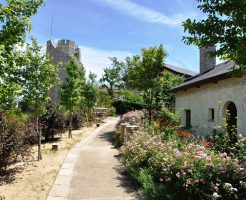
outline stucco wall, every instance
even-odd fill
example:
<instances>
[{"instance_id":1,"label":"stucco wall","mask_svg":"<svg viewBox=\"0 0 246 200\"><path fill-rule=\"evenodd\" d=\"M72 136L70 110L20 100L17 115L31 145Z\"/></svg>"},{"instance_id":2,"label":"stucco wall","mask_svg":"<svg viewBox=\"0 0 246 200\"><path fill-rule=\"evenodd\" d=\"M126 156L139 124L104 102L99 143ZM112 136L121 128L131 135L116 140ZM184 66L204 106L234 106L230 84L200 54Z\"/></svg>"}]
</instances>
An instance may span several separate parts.
<instances>
[{"instance_id":1,"label":"stucco wall","mask_svg":"<svg viewBox=\"0 0 246 200\"><path fill-rule=\"evenodd\" d=\"M246 135L246 76L239 78L232 78L220 81L217 83L212 83L204 85L198 88L191 88L186 91L178 91L176 94L176 110L181 112L181 118L182 124L185 124L185 114L184 110L189 109L191 110L191 122L192 128L196 134L203 135L211 134L214 127L223 123L223 119L225 114L225 106L228 101L234 102L237 108L238 124L238 132L242 134ZM209 112L209 108L214 108L215 112L215 117L214 121L209 121L208 118Z\"/></svg>"}]
</instances>

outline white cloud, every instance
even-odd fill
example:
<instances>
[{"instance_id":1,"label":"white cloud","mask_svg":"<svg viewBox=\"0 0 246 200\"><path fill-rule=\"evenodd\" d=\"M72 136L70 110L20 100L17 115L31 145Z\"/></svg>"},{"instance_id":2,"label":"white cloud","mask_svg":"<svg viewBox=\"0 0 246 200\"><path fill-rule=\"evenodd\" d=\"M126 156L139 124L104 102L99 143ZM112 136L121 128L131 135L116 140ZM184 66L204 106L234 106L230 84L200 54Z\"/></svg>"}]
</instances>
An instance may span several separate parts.
<instances>
[{"instance_id":1,"label":"white cloud","mask_svg":"<svg viewBox=\"0 0 246 200\"><path fill-rule=\"evenodd\" d=\"M180 14L175 15L171 16L167 16L162 13L146 7L133 2L134 1L128 0L96 0L98 1L104 5L107 5L123 13L123 14L127 14L135 17L141 20L148 22L155 23L159 23L169 25L178 25L182 23L187 17L191 17L195 16L195 14L191 12Z\"/></svg>"},{"instance_id":2,"label":"white cloud","mask_svg":"<svg viewBox=\"0 0 246 200\"><path fill-rule=\"evenodd\" d=\"M103 50L91 47L80 45L79 46L80 50L81 48L81 61L85 68L87 76L89 72L90 71L97 74L100 79L103 73L103 69L109 66L110 66L111 62L109 58L110 57L116 57L121 60L123 60L128 56L134 55L132 54L134 53L123 51L116 51L112 50L112 51Z\"/></svg>"}]
</instances>

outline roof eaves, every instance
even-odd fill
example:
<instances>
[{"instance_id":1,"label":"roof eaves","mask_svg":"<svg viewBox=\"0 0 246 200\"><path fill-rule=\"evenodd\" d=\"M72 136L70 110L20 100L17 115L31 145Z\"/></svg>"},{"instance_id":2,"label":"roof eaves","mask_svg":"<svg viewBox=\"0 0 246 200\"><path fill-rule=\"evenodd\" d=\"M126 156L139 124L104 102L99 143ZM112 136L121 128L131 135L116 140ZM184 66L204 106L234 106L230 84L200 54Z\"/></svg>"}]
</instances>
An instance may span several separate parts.
<instances>
[{"instance_id":1,"label":"roof eaves","mask_svg":"<svg viewBox=\"0 0 246 200\"><path fill-rule=\"evenodd\" d=\"M169 91L175 92L179 91L186 90L189 88L194 87L199 87L204 84L211 83L216 83L220 80L222 80L230 77L230 72L227 72L220 74L216 76L211 77L204 79L198 80L200 81L193 82L189 84L186 84L182 85L182 84L179 86L173 88Z\"/></svg>"}]
</instances>

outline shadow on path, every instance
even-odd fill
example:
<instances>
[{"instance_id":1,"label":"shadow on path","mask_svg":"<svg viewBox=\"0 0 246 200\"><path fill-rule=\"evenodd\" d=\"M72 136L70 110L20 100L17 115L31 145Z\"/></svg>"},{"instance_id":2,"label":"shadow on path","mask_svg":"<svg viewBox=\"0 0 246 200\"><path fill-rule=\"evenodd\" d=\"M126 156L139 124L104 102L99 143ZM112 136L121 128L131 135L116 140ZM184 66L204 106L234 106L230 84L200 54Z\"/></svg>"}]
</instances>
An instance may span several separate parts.
<instances>
[{"instance_id":1,"label":"shadow on path","mask_svg":"<svg viewBox=\"0 0 246 200\"><path fill-rule=\"evenodd\" d=\"M119 182L119 186L118 184L117 187L121 187L125 189L127 193L135 193L140 189L136 182L127 175L127 173L122 165L121 164L113 168L116 171L117 175L116 180L120 181ZM101 140L106 141L112 144L112 149L115 149L114 145L113 147L114 137L114 131L109 131L111 132L105 132L99 135L98 138ZM121 157L118 151L118 153L114 155L114 157L117 161L121 162ZM135 197L136 200L144 200L144 198L138 191L137 194L138 196Z\"/></svg>"}]
</instances>

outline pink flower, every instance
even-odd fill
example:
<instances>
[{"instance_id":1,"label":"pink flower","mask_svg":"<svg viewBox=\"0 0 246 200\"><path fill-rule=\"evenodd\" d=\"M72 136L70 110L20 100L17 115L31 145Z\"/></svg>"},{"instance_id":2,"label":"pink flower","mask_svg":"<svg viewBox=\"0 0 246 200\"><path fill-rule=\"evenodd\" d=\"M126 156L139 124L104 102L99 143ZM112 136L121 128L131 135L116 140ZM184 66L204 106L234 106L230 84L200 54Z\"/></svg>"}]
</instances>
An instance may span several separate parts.
<instances>
[{"instance_id":1,"label":"pink flower","mask_svg":"<svg viewBox=\"0 0 246 200\"><path fill-rule=\"evenodd\" d=\"M173 149L175 155L178 157L181 155L180 151L177 149Z\"/></svg>"},{"instance_id":2,"label":"pink flower","mask_svg":"<svg viewBox=\"0 0 246 200\"><path fill-rule=\"evenodd\" d=\"M222 158L226 158L227 156L227 152L226 154L225 152L218 155Z\"/></svg>"},{"instance_id":3,"label":"pink flower","mask_svg":"<svg viewBox=\"0 0 246 200\"><path fill-rule=\"evenodd\" d=\"M176 175L177 179L178 178L180 177L180 173L178 172Z\"/></svg>"}]
</instances>

